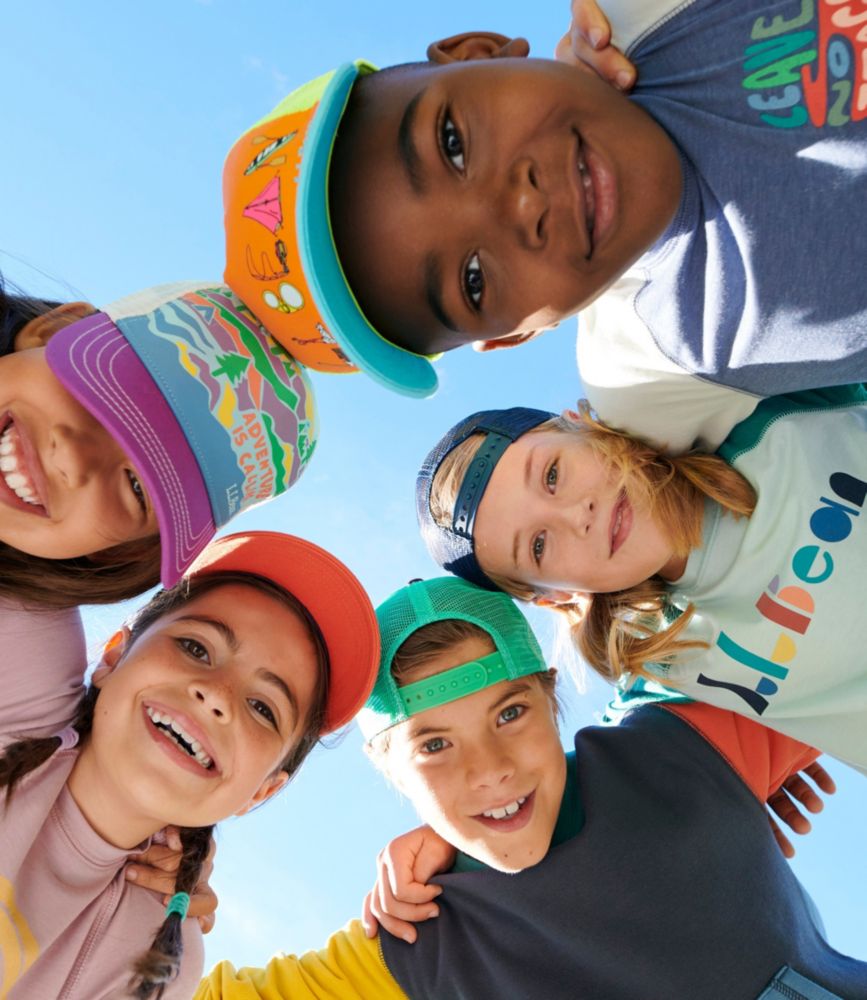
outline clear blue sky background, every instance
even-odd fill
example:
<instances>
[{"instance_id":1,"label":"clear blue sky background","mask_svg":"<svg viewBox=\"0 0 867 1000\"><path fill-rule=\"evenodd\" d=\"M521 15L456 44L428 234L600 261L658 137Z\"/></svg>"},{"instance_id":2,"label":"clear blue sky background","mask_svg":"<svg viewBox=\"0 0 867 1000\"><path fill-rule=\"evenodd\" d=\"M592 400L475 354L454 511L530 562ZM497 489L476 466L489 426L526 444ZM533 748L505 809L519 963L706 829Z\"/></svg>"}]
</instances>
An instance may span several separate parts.
<instances>
[{"instance_id":1,"label":"clear blue sky background","mask_svg":"<svg viewBox=\"0 0 867 1000\"><path fill-rule=\"evenodd\" d=\"M171 280L220 278L222 267L221 164L232 141L294 86L348 59L362 56L381 65L422 58L427 41L476 26L528 36L537 55L550 55L567 19L567 0L538 4L443 1L434 3L224 0L87 1L4 4L2 78L0 268L27 290L102 304L139 289ZM466 349L440 362L441 392L432 400L416 403L388 394L361 377L315 377L321 420L320 448L308 472L287 496L234 522L238 528L276 528L299 533L333 550L354 568L377 603L410 578L435 572L416 534L412 500L416 465L443 430L474 408L519 404L561 409L581 394L574 361L575 324L570 323L519 351L479 356ZM335 749L317 752L282 796L254 815L222 825L214 883L222 900L216 930L206 939L208 966L220 958L261 965L273 951L314 948L356 912L372 878L375 853L390 837L414 824L414 816L366 762L354 729ZM830 762L840 788L808 838L799 838L795 868L823 912L833 945L865 959L865 787L863 778ZM584 695L570 695L564 733L591 721L607 700L604 686L590 682ZM103 608L87 614L88 638L95 645L113 630L121 611ZM546 615L535 615L545 643L552 637ZM863 623L850 623L853 643L865 642Z\"/></svg>"}]
</instances>

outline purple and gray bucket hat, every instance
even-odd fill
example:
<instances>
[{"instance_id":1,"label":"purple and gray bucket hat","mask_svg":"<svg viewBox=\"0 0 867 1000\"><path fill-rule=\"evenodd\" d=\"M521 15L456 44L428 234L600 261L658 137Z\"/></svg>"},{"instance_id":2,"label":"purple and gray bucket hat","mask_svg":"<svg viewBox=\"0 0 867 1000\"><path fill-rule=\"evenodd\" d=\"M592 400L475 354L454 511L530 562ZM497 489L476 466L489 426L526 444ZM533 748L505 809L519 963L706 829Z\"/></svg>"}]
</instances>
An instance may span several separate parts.
<instances>
[{"instance_id":1,"label":"purple and gray bucket hat","mask_svg":"<svg viewBox=\"0 0 867 1000\"><path fill-rule=\"evenodd\" d=\"M61 330L48 342L46 361L59 381L109 432L130 457L153 505L162 540L161 576L164 586L174 585L220 527L240 511L287 491L302 473L314 449L317 432L313 390L302 367L264 331L249 310L227 287L188 283L155 287L121 300Z\"/></svg>"}]
</instances>

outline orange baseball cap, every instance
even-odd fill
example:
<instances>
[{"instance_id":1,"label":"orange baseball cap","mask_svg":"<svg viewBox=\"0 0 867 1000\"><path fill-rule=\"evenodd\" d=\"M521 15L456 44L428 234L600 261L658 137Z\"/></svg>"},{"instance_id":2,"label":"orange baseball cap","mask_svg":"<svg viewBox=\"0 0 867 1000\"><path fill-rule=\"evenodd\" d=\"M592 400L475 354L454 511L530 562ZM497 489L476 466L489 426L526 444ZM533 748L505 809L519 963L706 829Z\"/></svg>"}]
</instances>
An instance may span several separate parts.
<instances>
[{"instance_id":1,"label":"orange baseball cap","mask_svg":"<svg viewBox=\"0 0 867 1000\"><path fill-rule=\"evenodd\" d=\"M328 551L299 537L272 531L253 531L227 535L212 542L190 567L187 576L206 575L231 571L251 573L272 581L287 590L303 604L318 624L328 651L330 666L328 698L322 736L348 723L364 704L372 689L378 670L380 646L378 626L373 606L360 582L345 565Z\"/></svg>"},{"instance_id":2,"label":"orange baseball cap","mask_svg":"<svg viewBox=\"0 0 867 1000\"><path fill-rule=\"evenodd\" d=\"M227 156L223 176L226 247L225 281L275 339L300 363L323 372L344 373L361 371L389 389L417 398L431 395L438 386L431 358L408 351L385 339L366 319L344 274L331 229L328 188L331 155L337 131L353 86L359 77L376 71L371 64L360 61L346 64L296 89L237 141Z\"/></svg>"}]
</instances>

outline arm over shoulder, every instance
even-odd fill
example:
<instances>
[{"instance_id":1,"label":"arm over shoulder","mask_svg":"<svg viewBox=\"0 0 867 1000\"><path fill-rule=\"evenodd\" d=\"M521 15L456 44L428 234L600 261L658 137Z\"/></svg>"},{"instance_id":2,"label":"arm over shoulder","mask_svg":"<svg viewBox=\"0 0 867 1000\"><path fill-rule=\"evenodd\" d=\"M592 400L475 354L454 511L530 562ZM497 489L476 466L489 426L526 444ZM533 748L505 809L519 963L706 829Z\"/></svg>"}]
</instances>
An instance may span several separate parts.
<instances>
[{"instance_id":1,"label":"arm over shoulder","mask_svg":"<svg viewBox=\"0 0 867 1000\"><path fill-rule=\"evenodd\" d=\"M819 755L818 750L735 713L702 703L691 703L684 705L665 704L664 708L679 717L704 737L724 758L763 804L789 776L796 773L814 761Z\"/></svg>"},{"instance_id":2,"label":"arm over shoulder","mask_svg":"<svg viewBox=\"0 0 867 1000\"><path fill-rule=\"evenodd\" d=\"M45 735L60 729L70 721L83 691L83 682L86 665L86 651L82 622L77 609L55 610L30 609L5 599L0 599L0 684L3 694L0 704L0 743L6 735Z\"/></svg>"},{"instance_id":3,"label":"arm over shoulder","mask_svg":"<svg viewBox=\"0 0 867 1000\"><path fill-rule=\"evenodd\" d=\"M236 971L229 962L221 962L201 983L193 1000L313 1000L365 1000L374 996L379 1000L408 1000L386 967L378 937L368 940L360 922L354 919L347 927L333 935L324 949L299 955L278 955L263 968L246 968Z\"/></svg>"}]
</instances>

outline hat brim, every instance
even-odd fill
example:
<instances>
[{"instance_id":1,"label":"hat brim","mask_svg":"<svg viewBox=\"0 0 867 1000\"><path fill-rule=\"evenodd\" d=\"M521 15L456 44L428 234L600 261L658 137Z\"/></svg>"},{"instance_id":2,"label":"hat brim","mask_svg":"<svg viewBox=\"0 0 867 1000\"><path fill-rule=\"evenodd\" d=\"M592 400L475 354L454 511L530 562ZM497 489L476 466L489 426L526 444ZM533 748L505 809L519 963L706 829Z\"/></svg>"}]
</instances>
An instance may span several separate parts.
<instances>
[{"instance_id":1,"label":"hat brim","mask_svg":"<svg viewBox=\"0 0 867 1000\"><path fill-rule=\"evenodd\" d=\"M100 311L55 333L46 347L46 362L67 391L101 423L127 455L152 504L160 532L162 584L167 587L174 585L217 531L205 484L195 457L166 399L127 340L109 316Z\"/></svg>"},{"instance_id":2,"label":"hat brim","mask_svg":"<svg viewBox=\"0 0 867 1000\"><path fill-rule=\"evenodd\" d=\"M214 541L191 567L190 575L234 571L254 573L281 585L304 605L318 624L327 646L330 663L329 693L322 735L331 732L349 722L364 704L372 689L378 671L380 642L375 612L365 590L352 572L332 554L309 541L279 532L253 531L225 536Z\"/></svg>"},{"instance_id":3,"label":"hat brim","mask_svg":"<svg viewBox=\"0 0 867 1000\"><path fill-rule=\"evenodd\" d=\"M427 397L436 391L438 384L436 372L428 358L402 349L383 338L365 318L347 283L337 252L330 225L328 187L329 167L335 136L353 85L362 71L360 65L349 63L335 71L323 94L306 136L300 173L296 213L300 253L303 269L323 319L344 352L359 369L387 388L412 397Z\"/></svg>"}]
</instances>

